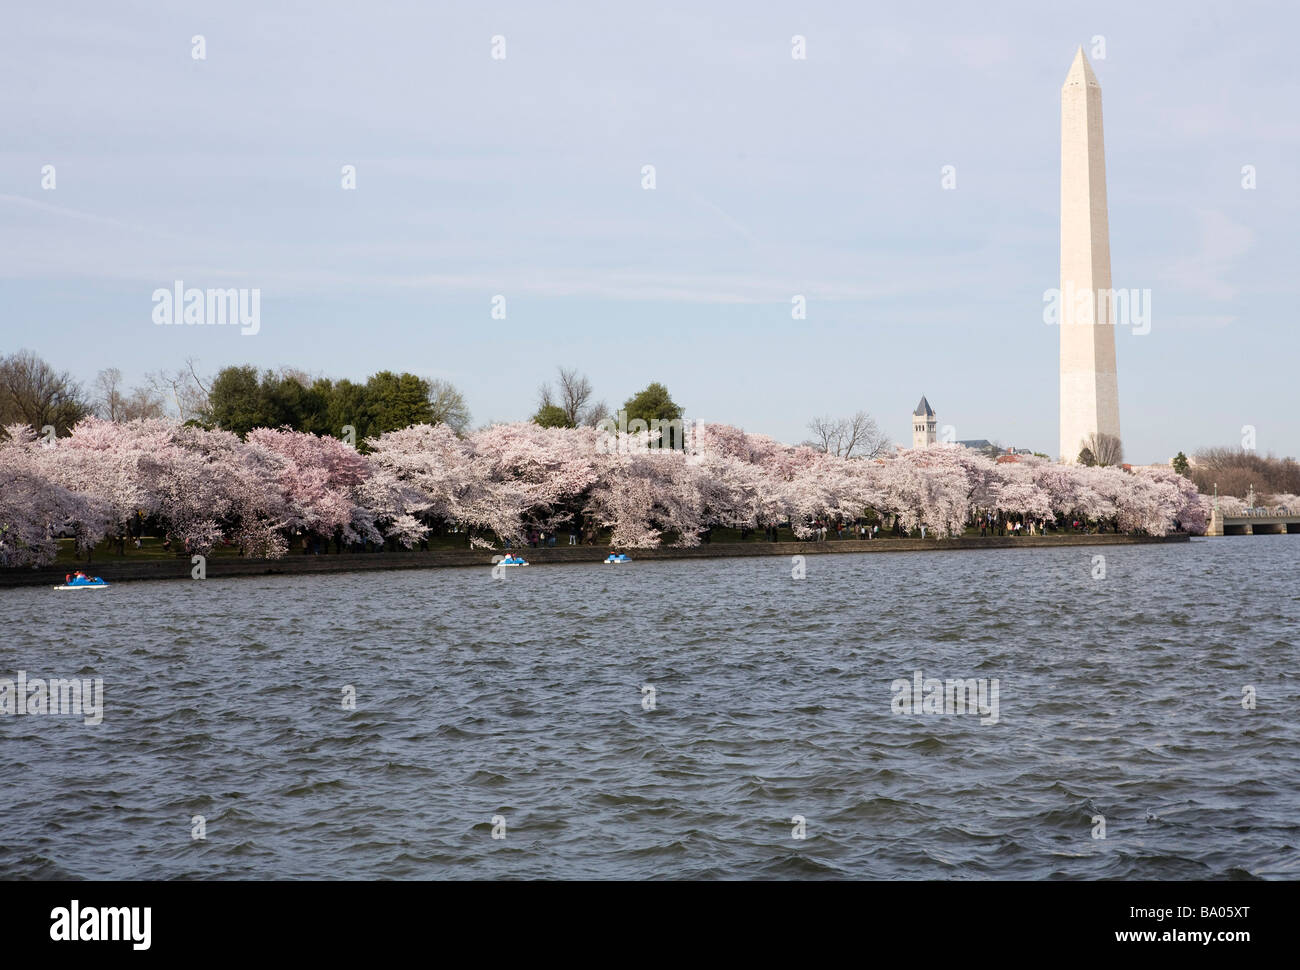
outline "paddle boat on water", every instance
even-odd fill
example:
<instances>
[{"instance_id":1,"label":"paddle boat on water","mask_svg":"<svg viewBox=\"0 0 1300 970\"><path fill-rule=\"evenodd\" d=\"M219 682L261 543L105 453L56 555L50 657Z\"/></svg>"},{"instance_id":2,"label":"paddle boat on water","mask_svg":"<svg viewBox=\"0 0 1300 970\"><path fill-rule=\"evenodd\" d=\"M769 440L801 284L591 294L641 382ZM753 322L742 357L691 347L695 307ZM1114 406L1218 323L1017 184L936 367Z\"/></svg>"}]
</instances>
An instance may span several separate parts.
<instances>
[{"instance_id":1,"label":"paddle boat on water","mask_svg":"<svg viewBox=\"0 0 1300 970\"><path fill-rule=\"evenodd\" d=\"M631 562L630 558L624 554L620 553L616 555L611 553L604 562L606 564L614 564Z\"/></svg>"},{"instance_id":2,"label":"paddle boat on water","mask_svg":"<svg viewBox=\"0 0 1300 970\"><path fill-rule=\"evenodd\" d=\"M65 584L53 588L63 590L72 589L89 589L106 588L110 585L99 576L91 577L79 571L73 574L65 574Z\"/></svg>"},{"instance_id":3,"label":"paddle boat on water","mask_svg":"<svg viewBox=\"0 0 1300 970\"><path fill-rule=\"evenodd\" d=\"M514 556L513 553L505 557L500 561L499 565L506 566L527 566L528 562L521 557Z\"/></svg>"}]
</instances>

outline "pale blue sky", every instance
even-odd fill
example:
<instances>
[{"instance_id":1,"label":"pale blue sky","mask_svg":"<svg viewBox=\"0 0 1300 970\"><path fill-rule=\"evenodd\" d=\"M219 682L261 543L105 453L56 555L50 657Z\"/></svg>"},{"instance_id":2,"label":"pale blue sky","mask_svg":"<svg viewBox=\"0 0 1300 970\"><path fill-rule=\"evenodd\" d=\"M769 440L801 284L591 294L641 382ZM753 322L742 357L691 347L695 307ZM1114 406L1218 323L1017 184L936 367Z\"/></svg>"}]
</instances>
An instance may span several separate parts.
<instances>
[{"instance_id":1,"label":"pale blue sky","mask_svg":"<svg viewBox=\"0 0 1300 970\"><path fill-rule=\"evenodd\" d=\"M465 391L476 423L526 418L557 363L581 368L613 406L653 379L664 382L690 415L798 442L810 417L868 409L897 441L909 440L909 414L923 392L958 436L1056 452L1058 332L1042 323L1042 293L1058 279L1059 91L1077 45L1104 35L1107 56L1092 59L1104 96L1114 286L1152 290L1151 333L1117 333L1122 425L1129 459L1145 463L1210 444L1239 444L1242 424L1256 426L1260 450L1300 454L1296 264L1300 121L1295 42L1300 16L1286 3L901 4L815 3L43 3L0 13L0 352L27 346L88 382L101 367L118 366L130 380L193 355L209 373L227 364L288 365L353 379L386 367L451 379ZM193 287L246 286L262 289L261 332L153 326L151 292L180 278ZM341 165L357 165L357 190L340 189ZM791 320L792 295L808 296L808 319ZM790 58L793 34L807 36L807 61ZM505 294L508 319L491 320L490 299ZM1258 189L1242 190L1241 166L1256 166ZM44 164L56 165L57 189L40 189ZM956 166L957 189L941 190L942 166ZM640 188L644 164L656 165L657 189ZM205 36L207 60L190 57L194 34ZM507 38L504 62L489 55L496 34Z\"/></svg>"}]
</instances>

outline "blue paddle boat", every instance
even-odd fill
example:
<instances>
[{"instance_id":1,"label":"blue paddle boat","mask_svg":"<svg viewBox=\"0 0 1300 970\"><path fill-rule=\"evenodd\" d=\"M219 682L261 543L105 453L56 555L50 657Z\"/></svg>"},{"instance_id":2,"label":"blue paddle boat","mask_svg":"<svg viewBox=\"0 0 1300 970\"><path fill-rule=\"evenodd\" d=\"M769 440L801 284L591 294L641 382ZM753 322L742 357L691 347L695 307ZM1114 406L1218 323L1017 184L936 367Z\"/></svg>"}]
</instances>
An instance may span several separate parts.
<instances>
[{"instance_id":1,"label":"blue paddle boat","mask_svg":"<svg viewBox=\"0 0 1300 970\"><path fill-rule=\"evenodd\" d=\"M77 573L65 575L65 584L53 588L62 590L73 589L89 589L106 588L110 585L99 576L91 577L79 571Z\"/></svg>"}]
</instances>

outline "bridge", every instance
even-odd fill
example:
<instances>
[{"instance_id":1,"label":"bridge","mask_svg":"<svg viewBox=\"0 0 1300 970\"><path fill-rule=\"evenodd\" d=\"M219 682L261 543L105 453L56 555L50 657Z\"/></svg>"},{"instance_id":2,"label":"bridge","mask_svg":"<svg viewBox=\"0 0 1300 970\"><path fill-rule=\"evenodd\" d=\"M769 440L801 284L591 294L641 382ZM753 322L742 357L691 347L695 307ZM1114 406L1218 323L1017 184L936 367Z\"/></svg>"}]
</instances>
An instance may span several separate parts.
<instances>
[{"instance_id":1,"label":"bridge","mask_svg":"<svg viewBox=\"0 0 1300 970\"><path fill-rule=\"evenodd\" d=\"M1216 506L1212 511L1211 519L1205 534L1211 536L1300 533L1300 509L1283 507L1267 508L1263 507L1247 508L1241 515L1226 515Z\"/></svg>"}]
</instances>

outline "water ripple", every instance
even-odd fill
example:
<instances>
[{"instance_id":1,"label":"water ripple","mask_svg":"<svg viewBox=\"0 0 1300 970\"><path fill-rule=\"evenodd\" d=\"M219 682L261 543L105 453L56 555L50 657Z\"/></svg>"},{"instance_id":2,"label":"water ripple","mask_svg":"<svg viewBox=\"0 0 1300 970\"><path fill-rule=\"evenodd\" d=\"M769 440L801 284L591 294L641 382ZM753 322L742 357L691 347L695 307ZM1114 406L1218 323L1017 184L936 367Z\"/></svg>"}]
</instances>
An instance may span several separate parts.
<instances>
[{"instance_id":1,"label":"water ripple","mask_svg":"<svg viewBox=\"0 0 1300 970\"><path fill-rule=\"evenodd\" d=\"M1300 755L1295 670L1300 542L1293 536L1253 536L1166 546L1106 547L1107 579L1092 580L1092 548L808 558L806 580L793 581L785 558L649 562L610 572L597 564L516 570L497 582L483 569L122 584L91 600L42 589L0 590L7 635L0 644L0 677L103 677L106 713L98 726L70 716L0 717L8 786L0 838L0 875L9 878L768 878L1294 879L1300 876ZM998 723L982 725L979 714L893 713L891 684L934 677L998 679ZM205 841L191 838L196 816L204 816Z\"/></svg>"}]
</instances>

